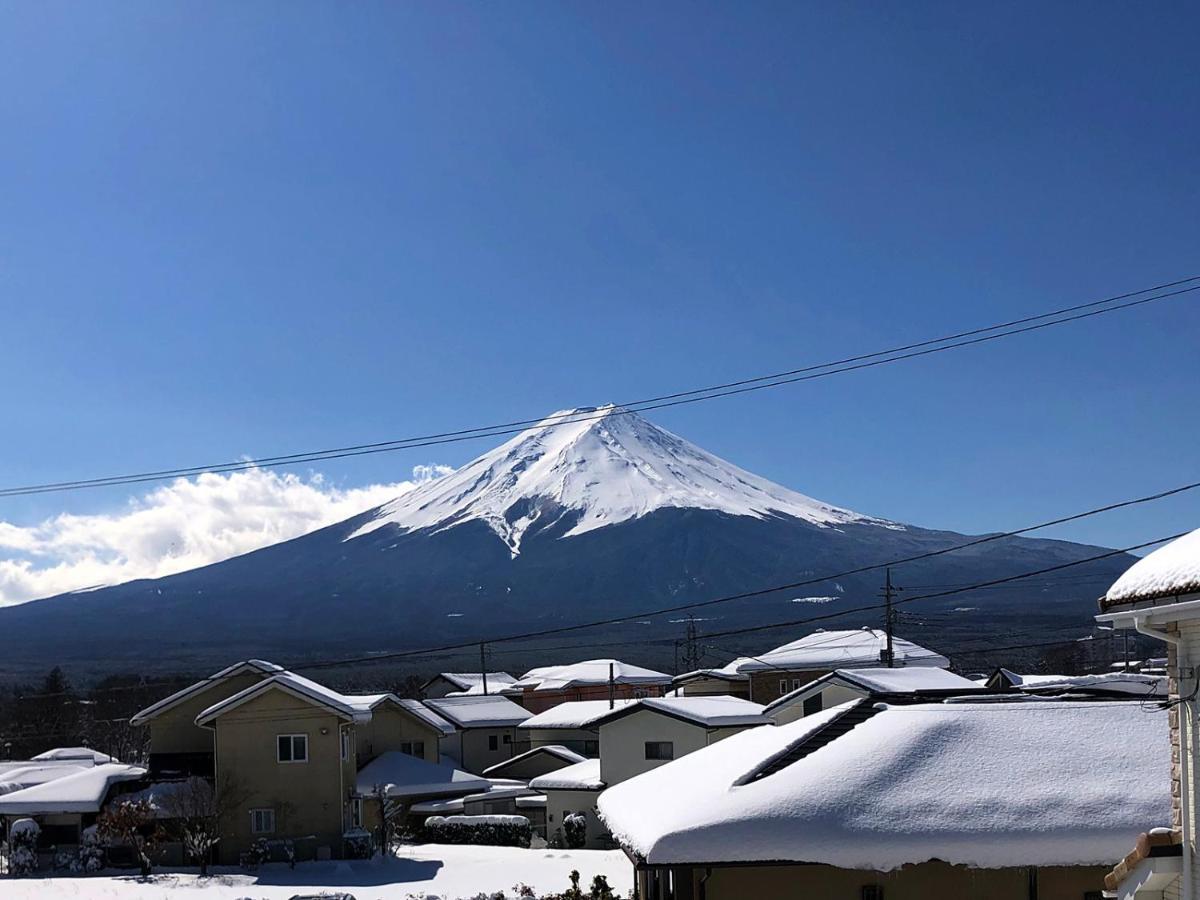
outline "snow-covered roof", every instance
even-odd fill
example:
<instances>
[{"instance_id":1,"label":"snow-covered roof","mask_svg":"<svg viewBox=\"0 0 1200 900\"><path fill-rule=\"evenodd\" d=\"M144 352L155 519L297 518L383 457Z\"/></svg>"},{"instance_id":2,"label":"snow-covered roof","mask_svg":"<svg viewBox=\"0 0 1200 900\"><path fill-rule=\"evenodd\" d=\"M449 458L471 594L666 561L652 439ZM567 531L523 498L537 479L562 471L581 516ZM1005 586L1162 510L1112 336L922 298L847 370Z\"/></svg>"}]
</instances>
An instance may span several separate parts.
<instances>
[{"instance_id":1,"label":"snow-covered roof","mask_svg":"<svg viewBox=\"0 0 1200 900\"><path fill-rule=\"evenodd\" d=\"M444 735L456 733L455 725L426 706L421 701L409 698L399 698L389 694L386 699L409 712ZM377 708L377 704L372 708Z\"/></svg>"},{"instance_id":2,"label":"snow-covered roof","mask_svg":"<svg viewBox=\"0 0 1200 900\"><path fill-rule=\"evenodd\" d=\"M1132 565L1109 589L1104 598L1105 605L1137 602L1200 592L1200 528L1163 546Z\"/></svg>"},{"instance_id":3,"label":"snow-covered roof","mask_svg":"<svg viewBox=\"0 0 1200 900\"><path fill-rule=\"evenodd\" d=\"M612 704L607 700L570 701L559 704L533 716L521 723L518 727L524 729L582 729L590 727L616 709L625 707L638 701L630 699L616 699Z\"/></svg>"},{"instance_id":4,"label":"snow-covered roof","mask_svg":"<svg viewBox=\"0 0 1200 900\"><path fill-rule=\"evenodd\" d=\"M33 756L32 761L67 761L76 762L85 761L93 765L99 765L119 761L109 755L86 747L66 747L62 748L55 748Z\"/></svg>"},{"instance_id":5,"label":"snow-covered roof","mask_svg":"<svg viewBox=\"0 0 1200 900\"><path fill-rule=\"evenodd\" d=\"M452 673L444 672L425 683L426 687L438 678L444 679L457 687L459 693L482 693L484 679L481 673ZM489 692L511 684L516 680L514 676L505 672L488 672L486 680Z\"/></svg>"},{"instance_id":6,"label":"snow-covered roof","mask_svg":"<svg viewBox=\"0 0 1200 900\"><path fill-rule=\"evenodd\" d=\"M767 671L777 669L792 671L803 670L830 670L842 668L879 667L887 642L886 633L880 629L863 628L854 630L830 631L819 630L759 656L735 661L736 671L740 673ZM926 666L944 668L949 666L949 660L943 656L902 638L893 637L894 662L898 666Z\"/></svg>"},{"instance_id":7,"label":"snow-covered roof","mask_svg":"<svg viewBox=\"0 0 1200 900\"><path fill-rule=\"evenodd\" d=\"M869 694L908 693L928 691L979 690L981 685L947 670L933 667L913 666L915 667L838 669L778 698L765 708L768 713L787 707L833 685L837 685Z\"/></svg>"},{"instance_id":8,"label":"snow-covered roof","mask_svg":"<svg viewBox=\"0 0 1200 900\"><path fill-rule=\"evenodd\" d=\"M488 780L444 763L433 763L399 751L389 751L379 755L359 771L356 780L356 788L359 795L368 796L374 793L376 785L386 785L388 797L404 797L446 794L469 794L488 790L491 785Z\"/></svg>"},{"instance_id":9,"label":"snow-covered roof","mask_svg":"<svg viewBox=\"0 0 1200 900\"><path fill-rule=\"evenodd\" d=\"M684 697L644 698L617 710L613 710L598 720L599 725L642 711L653 712L689 722L705 728L748 726L766 724L770 721L764 714L764 706L745 699L729 696Z\"/></svg>"},{"instance_id":10,"label":"snow-covered roof","mask_svg":"<svg viewBox=\"0 0 1200 900\"><path fill-rule=\"evenodd\" d=\"M538 755L548 755L568 765L587 760L587 758L561 745L542 745L531 749L492 766L484 770L484 775L491 775L504 770L516 763Z\"/></svg>"},{"instance_id":11,"label":"snow-covered roof","mask_svg":"<svg viewBox=\"0 0 1200 900\"><path fill-rule=\"evenodd\" d=\"M0 767L0 795L7 795L37 785L63 778L93 768L90 764L73 765L69 764L38 764L29 762L6 767Z\"/></svg>"},{"instance_id":12,"label":"snow-covered roof","mask_svg":"<svg viewBox=\"0 0 1200 900\"><path fill-rule=\"evenodd\" d=\"M195 789L186 781L170 781L153 783L142 789L122 795L120 799L124 802L134 802L147 801L153 815L157 818L170 818L172 813L171 799L178 795L186 797L188 792Z\"/></svg>"},{"instance_id":13,"label":"snow-covered roof","mask_svg":"<svg viewBox=\"0 0 1200 900\"><path fill-rule=\"evenodd\" d=\"M779 727L750 729L610 788L599 799L599 812L618 841L651 864L792 861L885 871L931 859L977 867L1107 865L1121 858L1141 832L1170 819L1170 744L1166 712L1148 712L1140 702L1080 701L1015 701L889 705L825 745L788 764L785 756L860 701L827 710Z\"/></svg>"},{"instance_id":14,"label":"snow-covered roof","mask_svg":"<svg viewBox=\"0 0 1200 900\"><path fill-rule=\"evenodd\" d=\"M495 727L515 726L531 717L531 713L506 697L495 695L477 695L471 696L449 697L425 700L425 705L431 708L437 713L462 728Z\"/></svg>"},{"instance_id":15,"label":"snow-covered roof","mask_svg":"<svg viewBox=\"0 0 1200 900\"><path fill-rule=\"evenodd\" d=\"M241 674L252 673L265 678L273 674L284 671L282 667L264 660L251 659L233 664L220 671L174 693L135 714L130 720L131 725L141 725L160 714L174 707L215 684Z\"/></svg>"},{"instance_id":16,"label":"snow-covered roof","mask_svg":"<svg viewBox=\"0 0 1200 900\"><path fill-rule=\"evenodd\" d=\"M136 780L144 776L147 770L140 767L113 763L84 768L72 774L1 796L0 801L0 815L45 815L63 813L94 813L100 810L112 786L120 782Z\"/></svg>"},{"instance_id":17,"label":"snow-covered roof","mask_svg":"<svg viewBox=\"0 0 1200 900\"><path fill-rule=\"evenodd\" d=\"M299 675L285 670L246 688L203 710L196 718L196 724L203 725L270 690L280 690L322 706L350 721L370 721L372 707L382 701L386 695L346 695Z\"/></svg>"},{"instance_id":18,"label":"snow-covered roof","mask_svg":"<svg viewBox=\"0 0 1200 900\"><path fill-rule=\"evenodd\" d=\"M376 510L373 518L350 536L350 540L391 523L405 531L448 528L466 521L479 521L503 539L513 556L519 554L522 538L534 524L542 530L560 520L569 525L562 535L567 538L669 508L696 508L761 519L771 515L791 516L824 528L857 521L900 527L821 502L752 474L645 420L637 414L611 405L560 411L453 472L406 493Z\"/></svg>"},{"instance_id":19,"label":"snow-covered roof","mask_svg":"<svg viewBox=\"0 0 1200 900\"><path fill-rule=\"evenodd\" d=\"M534 794L517 798L514 802L517 808L545 808L547 805L547 798L541 794Z\"/></svg>"},{"instance_id":20,"label":"snow-covered roof","mask_svg":"<svg viewBox=\"0 0 1200 900\"><path fill-rule=\"evenodd\" d=\"M1124 671L1091 674L1076 676L1050 675L1023 675L1017 686L1019 690L1027 692L1104 692L1128 694L1145 697L1164 697L1167 693L1167 676Z\"/></svg>"},{"instance_id":21,"label":"snow-covered roof","mask_svg":"<svg viewBox=\"0 0 1200 900\"><path fill-rule=\"evenodd\" d=\"M701 679L713 679L731 682L743 682L749 680L749 675L736 671L738 665L749 658L742 657L724 667L718 668L705 668L683 673L673 678L673 683L679 684Z\"/></svg>"},{"instance_id":22,"label":"snow-covered roof","mask_svg":"<svg viewBox=\"0 0 1200 900\"><path fill-rule=\"evenodd\" d=\"M529 671L509 687L517 689L556 690L587 685L605 685L610 682L610 673L615 684L640 684L667 685L673 680L670 675L613 659L594 659L571 664L536 668Z\"/></svg>"},{"instance_id":23,"label":"snow-covered roof","mask_svg":"<svg viewBox=\"0 0 1200 900\"><path fill-rule=\"evenodd\" d=\"M598 790L604 787L600 772L600 759L588 759L583 761L535 778L529 782L529 788L539 791L550 790Z\"/></svg>"},{"instance_id":24,"label":"snow-covered roof","mask_svg":"<svg viewBox=\"0 0 1200 900\"><path fill-rule=\"evenodd\" d=\"M409 812L416 814L437 814L463 812L465 798L460 796L455 798L420 801L409 806Z\"/></svg>"}]
</instances>

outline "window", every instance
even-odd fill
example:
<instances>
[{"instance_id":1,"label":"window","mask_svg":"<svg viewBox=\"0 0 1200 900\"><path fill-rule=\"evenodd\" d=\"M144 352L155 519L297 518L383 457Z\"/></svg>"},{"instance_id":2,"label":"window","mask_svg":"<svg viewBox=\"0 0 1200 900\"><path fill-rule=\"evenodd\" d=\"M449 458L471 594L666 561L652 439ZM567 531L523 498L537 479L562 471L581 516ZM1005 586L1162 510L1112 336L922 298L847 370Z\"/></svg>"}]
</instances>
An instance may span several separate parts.
<instances>
[{"instance_id":1,"label":"window","mask_svg":"<svg viewBox=\"0 0 1200 900\"><path fill-rule=\"evenodd\" d=\"M490 751L494 751L498 749L498 736L494 734L488 735L488 748Z\"/></svg>"},{"instance_id":2,"label":"window","mask_svg":"<svg viewBox=\"0 0 1200 900\"><path fill-rule=\"evenodd\" d=\"M665 741L647 741L645 744L645 760L670 760L674 759L673 742Z\"/></svg>"},{"instance_id":3,"label":"window","mask_svg":"<svg viewBox=\"0 0 1200 900\"><path fill-rule=\"evenodd\" d=\"M792 690L794 691L800 689L802 683L801 679L792 679Z\"/></svg>"},{"instance_id":4,"label":"window","mask_svg":"<svg viewBox=\"0 0 1200 900\"><path fill-rule=\"evenodd\" d=\"M363 802L361 798L356 798L351 800L350 807L350 824L351 828L363 828Z\"/></svg>"},{"instance_id":5,"label":"window","mask_svg":"<svg viewBox=\"0 0 1200 900\"><path fill-rule=\"evenodd\" d=\"M779 684L779 692L781 696L789 692L788 689L788 683L787 679L780 679Z\"/></svg>"},{"instance_id":6,"label":"window","mask_svg":"<svg viewBox=\"0 0 1200 900\"><path fill-rule=\"evenodd\" d=\"M308 758L307 749L307 743L308 739L306 734L295 734L291 735L277 735L277 760L281 763L288 763L307 762Z\"/></svg>"},{"instance_id":7,"label":"window","mask_svg":"<svg viewBox=\"0 0 1200 900\"><path fill-rule=\"evenodd\" d=\"M883 900L884 895L882 886L876 885L864 885L861 890L861 900Z\"/></svg>"},{"instance_id":8,"label":"window","mask_svg":"<svg viewBox=\"0 0 1200 900\"><path fill-rule=\"evenodd\" d=\"M251 830L253 834L270 834L274 832L275 828L275 817L274 810L270 808L250 809L251 823Z\"/></svg>"},{"instance_id":9,"label":"window","mask_svg":"<svg viewBox=\"0 0 1200 900\"><path fill-rule=\"evenodd\" d=\"M352 733L348 730L341 730L341 760L348 761L351 755L351 749Z\"/></svg>"},{"instance_id":10,"label":"window","mask_svg":"<svg viewBox=\"0 0 1200 900\"><path fill-rule=\"evenodd\" d=\"M503 735L503 744L512 744L512 736L507 733Z\"/></svg>"},{"instance_id":11,"label":"window","mask_svg":"<svg viewBox=\"0 0 1200 900\"><path fill-rule=\"evenodd\" d=\"M400 743L400 751L404 754L424 759L424 741L406 741Z\"/></svg>"},{"instance_id":12,"label":"window","mask_svg":"<svg viewBox=\"0 0 1200 900\"><path fill-rule=\"evenodd\" d=\"M822 711L823 707L823 694L819 692L803 700L802 713L806 716Z\"/></svg>"}]
</instances>

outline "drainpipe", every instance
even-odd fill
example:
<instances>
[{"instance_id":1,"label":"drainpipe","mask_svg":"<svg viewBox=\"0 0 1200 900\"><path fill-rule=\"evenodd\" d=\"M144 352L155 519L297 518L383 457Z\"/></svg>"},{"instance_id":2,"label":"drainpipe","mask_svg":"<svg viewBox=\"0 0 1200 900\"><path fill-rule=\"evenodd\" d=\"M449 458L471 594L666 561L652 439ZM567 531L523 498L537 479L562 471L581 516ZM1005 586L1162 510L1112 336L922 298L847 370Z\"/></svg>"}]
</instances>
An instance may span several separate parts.
<instances>
[{"instance_id":1,"label":"drainpipe","mask_svg":"<svg viewBox=\"0 0 1200 900\"><path fill-rule=\"evenodd\" d=\"M1195 726L1194 701L1189 700L1181 702L1177 709L1179 716L1180 754L1180 784L1182 863L1182 883L1181 900L1193 900L1193 821L1194 805L1191 784L1195 768L1194 745ZM1180 658L1184 648L1180 637L1163 629L1152 628L1143 617L1136 617L1133 621L1135 631L1165 642L1176 648L1176 670L1177 684L1183 680L1181 676L1184 668L1184 660ZM1180 686L1180 695L1184 697L1184 692Z\"/></svg>"}]
</instances>

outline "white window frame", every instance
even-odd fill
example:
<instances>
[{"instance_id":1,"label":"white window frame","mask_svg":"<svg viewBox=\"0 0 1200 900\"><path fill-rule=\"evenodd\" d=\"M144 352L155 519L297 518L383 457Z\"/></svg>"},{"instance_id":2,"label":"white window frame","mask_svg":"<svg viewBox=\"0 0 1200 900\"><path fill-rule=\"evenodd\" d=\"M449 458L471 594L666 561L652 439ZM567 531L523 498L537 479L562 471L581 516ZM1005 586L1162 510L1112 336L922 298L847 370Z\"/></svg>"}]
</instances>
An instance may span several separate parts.
<instances>
[{"instance_id":1,"label":"white window frame","mask_svg":"<svg viewBox=\"0 0 1200 900\"><path fill-rule=\"evenodd\" d=\"M351 757L352 731L347 728L340 731L341 749L341 761L349 761Z\"/></svg>"},{"instance_id":2,"label":"white window frame","mask_svg":"<svg viewBox=\"0 0 1200 900\"><path fill-rule=\"evenodd\" d=\"M786 678L781 678L779 682L779 691L781 696L788 693L788 682Z\"/></svg>"},{"instance_id":3,"label":"white window frame","mask_svg":"<svg viewBox=\"0 0 1200 900\"><path fill-rule=\"evenodd\" d=\"M309 759L309 745L308 736L305 732L301 734L280 734L276 735L276 744L277 762L280 764L298 764L307 763ZM283 759L280 751L280 741L286 738L290 740L290 754L292 758L288 759ZM302 739L304 751L304 755L302 759L296 759L296 739Z\"/></svg>"},{"instance_id":4,"label":"white window frame","mask_svg":"<svg viewBox=\"0 0 1200 900\"><path fill-rule=\"evenodd\" d=\"M803 685L802 679L797 678L792 680L792 691L799 690Z\"/></svg>"},{"instance_id":5,"label":"white window frame","mask_svg":"<svg viewBox=\"0 0 1200 900\"><path fill-rule=\"evenodd\" d=\"M273 808L253 808L249 810L251 822L251 834L273 834L275 831L275 812ZM258 828L258 820L261 816L264 820L264 822L269 823L268 827L262 828Z\"/></svg>"}]
</instances>

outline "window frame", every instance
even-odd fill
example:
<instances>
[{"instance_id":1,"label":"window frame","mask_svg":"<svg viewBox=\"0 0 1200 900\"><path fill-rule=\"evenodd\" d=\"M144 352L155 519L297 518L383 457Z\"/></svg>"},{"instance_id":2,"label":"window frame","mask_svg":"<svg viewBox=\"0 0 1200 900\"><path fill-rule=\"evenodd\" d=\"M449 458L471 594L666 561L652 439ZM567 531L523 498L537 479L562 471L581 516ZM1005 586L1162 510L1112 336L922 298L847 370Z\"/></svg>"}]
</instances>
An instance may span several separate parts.
<instances>
[{"instance_id":1,"label":"window frame","mask_svg":"<svg viewBox=\"0 0 1200 900\"><path fill-rule=\"evenodd\" d=\"M493 752L499 750L499 736L496 734L488 734L488 750Z\"/></svg>"},{"instance_id":2,"label":"window frame","mask_svg":"<svg viewBox=\"0 0 1200 900\"><path fill-rule=\"evenodd\" d=\"M348 762L351 758L353 739L353 734L350 728L344 728L340 730L341 752L341 761Z\"/></svg>"},{"instance_id":3,"label":"window frame","mask_svg":"<svg viewBox=\"0 0 1200 900\"><path fill-rule=\"evenodd\" d=\"M350 827L359 829L363 828L363 802L362 798L356 797L351 799L350 804Z\"/></svg>"},{"instance_id":4,"label":"window frame","mask_svg":"<svg viewBox=\"0 0 1200 900\"><path fill-rule=\"evenodd\" d=\"M788 686L788 682L786 678L781 678L779 681L779 689L780 697L789 693Z\"/></svg>"},{"instance_id":5,"label":"window frame","mask_svg":"<svg viewBox=\"0 0 1200 900\"><path fill-rule=\"evenodd\" d=\"M673 741L644 741L644 755L646 761L671 761L675 759ZM651 747L655 748L655 755L651 755ZM661 755L663 751L665 747L667 755Z\"/></svg>"},{"instance_id":6,"label":"window frame","mask_svg":"<svg viewBox=\"0 0 1200 900\"><path fill-rule=\"evenodd\" d=\"M274 808L251 808L249 811L251 822L251 833L257 835L274 834L276 827L275 811ZM260 829L256 827L258 816L263 816L269 818L269 828Z\"/></svg>"},{"instance_id":7,"label":"window frame","mask_svg":"<svg viewBox=\"0 0 1200 900\"><path fill-rule=\"evenodd\" d=\"M276 734L276 752L278 764L302 764L309 762L309 737L307 733ZM289 742L289 759L284 759L281 750L285 739ZM302 740L303 752L303 758L296 758L297 739Z\"/></svg>"}]
</instances>

